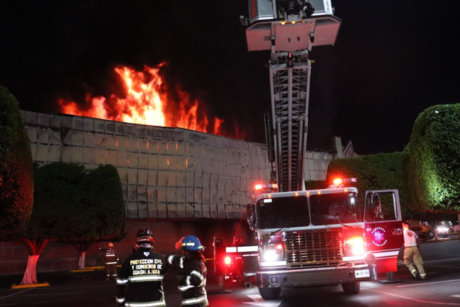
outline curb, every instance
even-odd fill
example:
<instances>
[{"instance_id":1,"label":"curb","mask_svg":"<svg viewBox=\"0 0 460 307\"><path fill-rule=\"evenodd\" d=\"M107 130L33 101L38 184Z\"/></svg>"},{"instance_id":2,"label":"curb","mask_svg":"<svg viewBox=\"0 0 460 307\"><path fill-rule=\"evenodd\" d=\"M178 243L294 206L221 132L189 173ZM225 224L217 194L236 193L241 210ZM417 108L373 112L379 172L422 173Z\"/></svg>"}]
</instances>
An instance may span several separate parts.
<instances>
[{"instance_id":1,"label":"curb","mask_svg":"<svg viewBox=\"0 0 460 307\"><path fill-rule=\"evenodd\" d=\"M28 284L22 285L24 284L18 284L20 285L13 284L11 287L11 289L18 289L29 288L44 287L48 287L51 285L47 282L43 282L45 283Z\"/></svg>"}]
</instances>

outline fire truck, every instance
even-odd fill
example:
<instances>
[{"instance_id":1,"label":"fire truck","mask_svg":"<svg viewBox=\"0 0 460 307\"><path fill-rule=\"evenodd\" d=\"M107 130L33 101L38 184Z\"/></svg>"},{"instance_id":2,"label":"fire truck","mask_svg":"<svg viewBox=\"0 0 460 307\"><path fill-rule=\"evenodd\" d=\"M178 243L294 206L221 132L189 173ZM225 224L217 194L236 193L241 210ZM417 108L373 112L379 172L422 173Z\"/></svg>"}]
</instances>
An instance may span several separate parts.
<instances>
[{"instance_id":1,"label":"fire truck","mask_svg":"<svg viewBox=\"0 0 460 307\"><path fill-rule=\"evenodd\" d=\"M247 220L258 241L258 268L256 274L256 281L261 297L267 300L279 298L281 288L340 284L346 294L357 294L360 289L360 281L377 280L377 274L396 271L397 256L403 241L398 190L365 191L365 202L361 201L351 179L335 182L326 189L305 190L304 167L307 137L311 63L309 56L313 47L335 44L342 21L335 16L330 0L249 0L249 18L240 17L242 24L246 26L248 51L270 51L269 69L271 97L271 115L265 116L268 154L272 166L269 185L255 185L256 193L247 208Z\"/></svg>"},{"instance_id":2,"label":"fire truck","mask_svg":"<svg viewBox=\"0 0 460 307\"><path fill-rule=\"evenodd\" d=\"M275 299L279 296L282 288L341 284L344 292L348 294L359 294L361 281L377 280L377 273L395 272L397 268L397 258L400 248L403 244L398 190L366 191L365 204L360 204L357 188L341 183L335 183L325 189L277 192L276 185L258 185L254 203L248 205L247 216L249 227L255 232L258 239L259 265L256 275L256 281L261 295L265 300Z\"/></svg>"}]
</instances>

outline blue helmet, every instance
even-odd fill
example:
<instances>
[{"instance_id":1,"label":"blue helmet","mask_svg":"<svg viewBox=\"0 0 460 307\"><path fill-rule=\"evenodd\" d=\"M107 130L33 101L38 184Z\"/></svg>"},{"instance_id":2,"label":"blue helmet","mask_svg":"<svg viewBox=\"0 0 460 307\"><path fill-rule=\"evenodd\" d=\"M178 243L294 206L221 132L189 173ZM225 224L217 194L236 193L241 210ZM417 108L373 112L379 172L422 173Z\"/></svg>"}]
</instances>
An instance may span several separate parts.
<instances>
[{"instance_id":1,"label":"blue helmet","mask_svg":"<svg viewBox=\"0 0 460 307\"><path fill-rule=\"evenodd\" d=\"M194 251L203 251L205 248L197 237L192 235L187 235L189 236L184 237L181 242L181 248L185 250Z\"/></svg>"}]
</instances>

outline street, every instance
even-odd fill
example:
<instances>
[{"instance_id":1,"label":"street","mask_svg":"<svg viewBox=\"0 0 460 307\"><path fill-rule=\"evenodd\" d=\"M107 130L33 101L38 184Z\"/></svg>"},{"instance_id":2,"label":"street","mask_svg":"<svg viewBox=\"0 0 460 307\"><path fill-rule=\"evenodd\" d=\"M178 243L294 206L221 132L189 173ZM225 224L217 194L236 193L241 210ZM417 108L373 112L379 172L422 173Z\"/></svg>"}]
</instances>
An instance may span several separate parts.
<instances>
[{"instance_id":1,"label":"street","mask_svg":"<svg viewBox=\"0 0 460 307\"><path fill-rule=\"evenodd\" d=\"M210 306L264 306L269 307L320 306L456 306L460 306L460 243L457 239L447 241L423 243L421 249L428 277L426 281L414 280L404 265L398 265L398 271L395 275L395 279L401 281L397 283L361 282L361 292L357 295L345 295L340 286L293 289L283 289L280 299L272 301L265 301L261 299L257 288L246 289L241 285L226 283L226 291L218 291L211 274L209 279L208 294ZM101 307L116 306L114 301L115 291L115 282L104 282L102 271L83 274L71 274L50 280L51 287L18 289L14 290L7 287L8 280L2 277L0 285L0 306L26 306L30 307L39 306L83 306L88 307L97 306ZM167 306L179 306L180 296L177 290L173 274L170 274L165 282L165 289ZM382 281L386 276L378 276Z\"/></svg>"}]
</instances>

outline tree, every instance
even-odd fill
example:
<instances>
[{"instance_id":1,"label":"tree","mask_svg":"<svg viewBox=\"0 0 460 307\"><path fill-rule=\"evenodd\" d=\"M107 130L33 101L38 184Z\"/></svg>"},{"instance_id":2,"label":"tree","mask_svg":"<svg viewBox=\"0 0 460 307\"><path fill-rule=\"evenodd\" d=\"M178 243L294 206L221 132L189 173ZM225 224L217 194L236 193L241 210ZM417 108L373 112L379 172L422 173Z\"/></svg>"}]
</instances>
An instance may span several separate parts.
<instances>
[{"instance_id":1,"label":"tree","mask_svg":"<svg viewBox=\"0 0 460 307\"><path fill-rule=\"evenodd\" d=\"M14 96L4 87L0 86L0 238L6 238L19 231L23 231L31 217L33 205L33 176L32 157L29 139L20 115L18 103Z\"/></svg>"},{"instance_id":2,"label":"tree","mask_svg":"<svg viewBox=\"0 0 460 307\"><path fill-rule=\"evenodd\" d=\"M88 249L92 242L100 240L120 240L124 234L125 210L122 193L122 188L120 178L115 167L111 165L102 165L97 168L89 171L85 181L86 193L86 199L88 206L96 210L87 210L84 223L88 223L90 227L85 228L85 236L79 238L74 245L80 253L79 269L84 268L86 250Z\"/></svg>"},{"instance_id":3,"label":"tree","mask_svg":"<svg viewBox=\"0 0 460 307\"><path fill-rule=\"evenodd\" d=\"M408 194L408 205L417 210L433 212L460 212L460 104L453 105L440 105L431 107L422 112L415 121L409 144L405 151L404 158L404 184L407 188Z\"/></svg>"},{"instance_id":4,"label":"tree","mask_svg":"<svg viewBox=\"0 0 460 307\"><path fill-rule=\"evenodd\" d=\"M364 203L365 191L370 190L397 189L399 192L401 207L403 216L408 217L413 217L418 214L406 206L407 201L406 192L403 186L403 153L398 152L392 153L385 153L373 155L362 156L354 158L339 159L331 161L328 168L327 181L331 183L333 179L338 177L343 178L357 178L356 186L359 192L358 203L362 207Z\"/></svg>"},{"instance_id":5,"label":"tree","mask_svg":"<svg viewBox=\"0 0 460 307\"><path fill-rule=\"evenodd\" d=\"M107 240L120 237L124 228L124 209L122 197L121 183L116 169L111 165L100 166L93 170L86 170L83 165L71 163L53 163L35 168L35 196L34 211L27 231L22 238L29 251L29 255L27 267L22 283L25 284L36 283L36 265L42 251L50 240L72 242L83 248L83 253L93 240ZM85 260L82 253L80 263Z\"/></svg>"}]
</instances>

